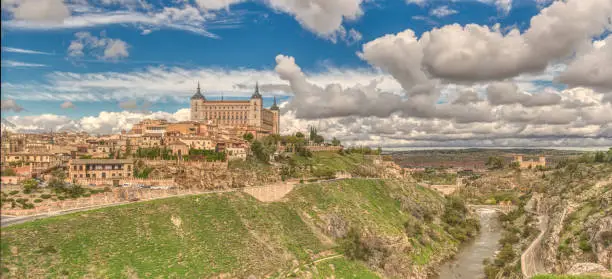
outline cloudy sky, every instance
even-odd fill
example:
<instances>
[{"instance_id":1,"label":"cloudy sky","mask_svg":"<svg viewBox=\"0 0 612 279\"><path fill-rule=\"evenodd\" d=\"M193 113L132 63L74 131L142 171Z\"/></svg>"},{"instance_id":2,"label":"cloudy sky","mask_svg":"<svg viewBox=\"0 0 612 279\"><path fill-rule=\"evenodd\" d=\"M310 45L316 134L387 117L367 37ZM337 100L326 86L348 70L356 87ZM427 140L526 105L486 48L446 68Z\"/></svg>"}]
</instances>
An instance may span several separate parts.
<instances>
[{"instance_id":1,"label":"cloudy sky","mask_svg":"<svg viewBox=\"0 0 612 279\"><path fill-rule=\"evenodd\" d=\"M163 118L175 121L188 120L188 98L194 93L198 80L208 99L249 97L256 82L260 82L267 106L276 95L282 103L282 131L289 134L313 125L328 137L336 136L345 143L390 147L607 147L612 143L612 0L212 0L2 0L2 126L23 131L80 130L94 133L116 133L143 118Z\"/></svg>"}]
</instances>

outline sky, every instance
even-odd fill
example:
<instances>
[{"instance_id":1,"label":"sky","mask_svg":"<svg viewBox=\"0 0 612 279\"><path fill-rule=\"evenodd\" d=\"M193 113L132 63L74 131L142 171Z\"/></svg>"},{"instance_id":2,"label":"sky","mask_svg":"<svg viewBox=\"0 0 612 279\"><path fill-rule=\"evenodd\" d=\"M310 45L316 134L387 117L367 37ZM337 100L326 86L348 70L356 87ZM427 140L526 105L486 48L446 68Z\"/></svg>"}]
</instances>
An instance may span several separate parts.
<instances>
[{"instance_id":1,"label":"sky","mask_svg":"<svg viewBox=\"0 0 612 279\"><path fill-rule=\"evenodd\" d=\"M281 133L294 133L315 125L327 138L337 137L346 145L366 145L392 148L415 147L612 147L612 0L195 0L2 0L2 60L1 83L3 128L24 132L85 131L96 134L118 133L145 118L160 118L176 121L189 120L189 97L194 94L198 81L207 99L248 98L258 81L267 107L275 97L281 102Z\"/></svg>"}]
</instances>

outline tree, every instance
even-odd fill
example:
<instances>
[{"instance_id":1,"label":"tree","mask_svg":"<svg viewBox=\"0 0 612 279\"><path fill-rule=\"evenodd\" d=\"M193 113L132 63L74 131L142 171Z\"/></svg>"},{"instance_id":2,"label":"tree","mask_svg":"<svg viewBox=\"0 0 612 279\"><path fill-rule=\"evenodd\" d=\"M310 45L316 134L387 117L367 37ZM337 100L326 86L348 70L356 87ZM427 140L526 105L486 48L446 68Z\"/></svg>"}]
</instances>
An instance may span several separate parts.
<instances>
[{"instance_id":1,"label":"tree","mask_svg":"<svg viewBox=\"0 0 612 279\"><path fill-rule=\"evenodd\" d=\"M341 144L340 140L338 140L335 136L332 140L332 142L331 142L333 146L340 146Z\"/></svg>"},{"instance_id":2,"label":"tree","mask_svg":"<svg viewBox=\"0 0 612 279\"><path fill-rule=\"evenodd\" d=\"M520 169L520 163L515 161L515 162L510 163L509 166L511 168L517 170L515 169Z\"/></svg>"},{"instance_id":3,"label":"tree","mask_svg":"<svg viewBox=\"0 0 612 279\"><path fill-rule=\"evenodd\" d=\"M315 136L313 141L317 144L320 144L324 142L325 141L324 137L320 135L317 135Z\"/></svg>"},{"instance_id":4,"label":"tree","mask_svg":"<svg viewBox=\"0 0 612 279\"><path fill-rule=\"evenodd\" d=\"M254 135L253 134L249 132L250 133L246 133L243 135L243 139L249 142L252 142L254 138Z\"/></svg>"},{"instance_id":5,"label":"tree","mask_svg":"<svg viewBox=\"0 0 612 279\"><path fill-rule=\"evenodd\" d=\"M23 191L25 194L29 194L30 193L38 188L38 181L37 181L34 179L29 179L22 182Z\"/></svg>"},{"instance_id":6,"label":"tree","mask_svg":"<svg viewBox=\"0 0 612 279\"><path fill-rule=\"evenodd\" d=\"M256 140L251 144L251 152L252 150L254 156L260 161L266 163L269 161L269 156L266 151L263 145L260 141Z\"/></svg>"},{"instance_id":7,"label":"tree","mask_svg":"<svg viewBox=\"0 0 612 279\"><path fill-rule=\"evenodd\" d=\"M503 164L504 166L503 159L499 157L490 156L492 157L489 157L485 165L490 169L503 169Z\"/></svg>"},{"instance_id":8,"label":"tree","mask_svg":"<svg viewBox=\"0 0 612 279\"><path fill-rule=\"evenodd\" d=\"M602 163L606 161L605 159L606 156L604 152L596 152L595 155L594 161L597 163Z\"/></svg>"},{"instance_id":9,"label":"tree","mask_svg":"<svg viewBox=\"0 0 612 279\"><path fill-rule=\"evenodd\" d=\"M310 141L315 141L318 135L317 133L317 129L313 126L310 127L310 132L309 137Z\"/></svg>"},{"instance_id":10,"label":"tree","mask_svg":"<svg viewBox=\"0 0 612 279\"><path fill-rule=\"evenodd\" d=\"M302 138L302 140L305 136L303 133L299 132L298 132L294 135L298 138Z\"/></svg>"}]
</instances>

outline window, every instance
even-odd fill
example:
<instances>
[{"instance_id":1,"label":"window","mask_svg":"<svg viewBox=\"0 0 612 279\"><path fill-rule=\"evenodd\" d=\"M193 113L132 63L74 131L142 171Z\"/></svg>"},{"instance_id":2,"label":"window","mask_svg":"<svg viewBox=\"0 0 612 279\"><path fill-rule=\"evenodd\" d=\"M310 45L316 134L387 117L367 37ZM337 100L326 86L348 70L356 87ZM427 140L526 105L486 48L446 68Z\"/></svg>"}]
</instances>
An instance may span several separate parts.
<instances>
[{"instance_id":1,"label":"window","mask_svg":"<svg viewBox=\"0 0 612 279\"><path fill-rule=\"evenodd\" d=\"M73 170L77 171L75 170L77 170L77 166L75 166L77 165L73 166Z\"/></svg>"},{"instance_id":2,"label":"window","mask_svg":"<svg viewBox=\"0 0 612 279\"><path fill-rule=\"evenodd\" d=\"M77 178L77 175L75 174L72 176L75 178ZM82 175L81 174L81 176L82 176Z\"/></svg>"},{"instance_id":3,"label":"window","mask_svg":"<svg viewBox=\"0 0 612 279\"><path fill-rule=\"evenodd\" d=\"M106 173L104 172L102 172L101 175L102 178L106 178Z\"/></svg>"}]
</instances>

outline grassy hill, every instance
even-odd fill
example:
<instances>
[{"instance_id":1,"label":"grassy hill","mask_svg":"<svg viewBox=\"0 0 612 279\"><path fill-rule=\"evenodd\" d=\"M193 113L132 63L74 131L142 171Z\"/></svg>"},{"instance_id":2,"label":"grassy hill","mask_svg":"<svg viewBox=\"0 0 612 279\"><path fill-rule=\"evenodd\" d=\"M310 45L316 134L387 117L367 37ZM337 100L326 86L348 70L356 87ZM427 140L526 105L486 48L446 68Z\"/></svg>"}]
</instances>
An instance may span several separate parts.
<instances>
[{"instance_id":1,"label":"grassy hill","mask_svg":"<svg viewBox=\"0 0 612 279\"><path fill-rule=\"evenodd\" d=\"M2 278L59 278L191 278L264 277L311 276L315 278L377 278L381 276L403 278L429 272L433 265L454 253L460 241L471 234L474 227L450 226L450 221L467 223L465 213L455 202L450 202L433 192L416 186L390 181L354 179L340 182L304 185L297 188L282 202L262 203L243 193L232 193L172 198L89 211L35 221L1 229Z\"/></svg>"}]
</instances>

